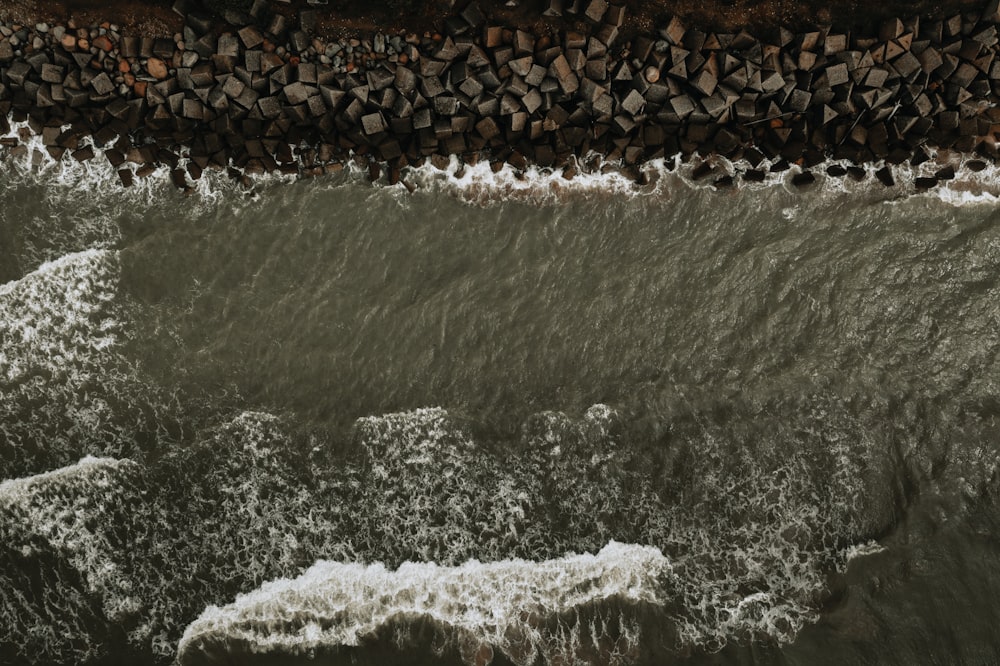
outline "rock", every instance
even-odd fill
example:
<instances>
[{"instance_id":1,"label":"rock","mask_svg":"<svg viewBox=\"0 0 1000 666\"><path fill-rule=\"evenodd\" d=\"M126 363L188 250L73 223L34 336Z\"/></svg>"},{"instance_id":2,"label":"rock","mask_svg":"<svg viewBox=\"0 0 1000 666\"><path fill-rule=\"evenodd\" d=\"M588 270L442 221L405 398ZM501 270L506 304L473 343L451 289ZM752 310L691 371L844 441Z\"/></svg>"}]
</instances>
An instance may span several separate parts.
<instances>
[{"instance_id":1,"label":"rock","mask_svg":"<svg viewBox=\"0 0 1000 666\"><path fill-rule=\"evenodd\" d=\"M934 177L938 180L951 180L955 178L955 168L951 165L947 165L935 172Z\"/></svg>"},{"instance_id":2,"label":"rock","mask_svg":"<svg viewBox=\"0 0 1000 666\"><path fill-rule=\"evenodd\" d=\"M801 189L815 183L816 179L814 175L811 171L805 170L798 173L794 174L791 181L793 186Z\"/></svg>"},{"instance_id":3,"label":"rock","mask_svg":"<svg viewBox=\"0 0 1000 666\"><path fill-rule=\"evenodd\" d=\"M604 0L590 0L584 13L585 17L595 23L600 23L602 20L608 8L608 3Z\"/></svg>"},{"instance_id":4,"label":"rock","mask_svg":"<svg viewBox=\"0 0 1000 666\"><path fill-rule=\"evenodd\" d=\"M72 157L79 162L83 162L88 161L94 158L95 152L92 146L87 146L72 152Z\"/></svg>"},{"instance_id":5,"label":"rock","mask_svg":"<svg viewBox=\"0 0 1000 666\"><path fill-rule=\"evenodd\" d=\"M297 81L283 87L282 92L290 105L297 105L307 102L309 97L319 91L314 88L308 87Z\"/></svg>"},{"instance_id":6,"label":"rock","mask_svg":"<svg viewBox=\"0 0 1000 666\"><path fill-rule=\"evenodd\" d=\"M62 83L64 75L64 66L54 64L46 63L42 65L41 74L42 81L52 83Z\"/></svg>"},{"instance_id":7,"label":"rock","mask_svg":"<svg viewBox=\"0 0 1000 666\"><path fill-rule=\"evenodd\" d=\"M714 172L714 168L708 161L703 161L696 166L695 166L691 173L692 180L697 181L702 179L710 175Z\"/></svg>"},{"instance_id":8,"label":"rock","mask_svg":"<svg viewBox=\"0 0 1000 666\"><path fill-rule=\"evenodd\" d=\"M500 129L494 119L490 118L484 118L478 122L475 126L476 131L486 140L488 141L500 135Z\"/></svg>"},{"instance_id":9,"label":"rock","mask_svg":"<svg viewBox=\"0 0 1000 666\"><path fill-rule=\"evenodd\" d=\"M149 75L159 80L167 79L169 73L166 64L158 58L149 58L146 65L146 69Z\"/></svg>"},{"instance_id":10,"label":"rock","mask_svg":"<svg viewBox=\"0 0 1000 666\"><path fill-rule=\"evenodd\" d=\"M111 52L113 49L113 45L110 39L105 35L101 35L91 40L91 45L105 52Z\"/></svg>"},{"instance_id":11,"label":"rock","mask_svg":"<svg viewBox=\"0 0 1000 666\"><path fill-rule=\"evenodd\" d=\"M363 115L361 120L364 131L365 134L371 136L386 131L387 125L384 116L379 112Z\"/></svg>"},{"instance_id":12,"label":"rock","mask_svg":"<svg viewBox=\"0 0 1000 666\"><path fill-rule=\"evenodd\" d=\"M621 103L621 107L631 115L636 117L641 112L645 104L645 98L635 90L630 90Z\"/></svg>"},{"instance_id":13,"label":"rock","mask_svg":"<svg viewBox=\"0 0 1000 666\"><path fill-rule=\"evenodd\" d=\"M702 70L692 82L692 86L697 90L706 96L712 95L718 83L717 78L710 72L706 70Z\"/></svg>"},{"instance_id":14,"label":"rock","mask_svg":"<svg viewBox=\"0 0 1000 666\"><path fill-rule=\"evenodd\" d=\"M827 77L827 81L830 86L837 86L847 83L850 79L848 68L846 63L841 63L836 65L826 68L825 72Z\"/></svg>"},{"instance_id":15,"label":"rock","mask_svg":"<svg viewBox=\"0 0 1000 666\"><path fill-rule=\"evenodd\" d=\"M245 26L238 31L238 34L246 49L253 49L263 44L264 38L260 30L253 26Z\"/></svg>"},{"instance_id":16,"label":"rock","mask_svg":"<svg viewBox=\"0 0 1000 666\"><path fill-rule=\"evenodd\" d=\"M882 184L888 187L891 187L895 185L895 181L891 169L886 166L876 171L875 176Z\"/></svg>"},{"instance_id":17,"label":"rock","mask_svg":"<svg viewBox=\"0 0 1000 666\"><path fill-rule=\"evenodd\" d=\"M579 81L569 65L567 60L564 55L560 54L549 66L549 72L558 82L559 86L565 94L571 94L575 92L579 89Z\"/></svg>"},{"instance_id":18,"label":"rock","mask_svg":"<svg viewBox=\"0 0 1000 666\"><path fill-rule=\"evenodd\" d=\"M235 58L239 56L239 44L236 36L229 32L225 32L219 36L217 43L216 52L217 54Z\"/></svg>"},{"instance_id":19,"label":"rock","mask_svg":"<svg viewBox=\"0 0 1000 666\"><path fill-rule=\"evenodd\" d=\"M108 76L106 72L102 72L92 79L90 85L98 95L106 95L113 91L115 87Z\"/></svg>"},{"instance_id":20,"label":"rock","mask_svg":"<svg viewBox=\"0 0 1000 666\"><path fill-rule=\"evenodd\" d=\"M535 39L531 34L517 29L514 36L513 45L514 55L518 56L529 55L533 54L535 43Z\"/></svg>"}]
</instances>

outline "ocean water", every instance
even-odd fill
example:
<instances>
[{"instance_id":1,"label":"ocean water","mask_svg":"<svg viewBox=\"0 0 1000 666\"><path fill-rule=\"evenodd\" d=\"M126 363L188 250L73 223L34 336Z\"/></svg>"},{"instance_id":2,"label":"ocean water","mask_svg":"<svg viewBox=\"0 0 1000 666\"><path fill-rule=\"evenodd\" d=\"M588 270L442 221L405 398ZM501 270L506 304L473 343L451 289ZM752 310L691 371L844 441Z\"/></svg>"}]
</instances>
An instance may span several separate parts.
<instances>
[{"instance_id":1,"label":"ocean water","mask_svg":"<svg viewBox=\"0 0 1000 666\"><path fill-rule=\"evenodd\" d=\"M106 161L54 163L31 142L27 156L2 156L0 176L0 628L0 663L428 663L497 664L990 663L1000 660L998 450L1000 431L1000 170L958 170L956 180L918 194L912 178L941 164L896 168L896 187L825 177L807 191L793 188L789 172L719 191L672 162L647 165L648 184L638 186L613 173L492 172L488 165L412 171L414 190L368 183L361 166L311 181L273 175L242 185L210 172L187 194L174 189L163 171L123 189Z\"/></svg>"}]
</instances>

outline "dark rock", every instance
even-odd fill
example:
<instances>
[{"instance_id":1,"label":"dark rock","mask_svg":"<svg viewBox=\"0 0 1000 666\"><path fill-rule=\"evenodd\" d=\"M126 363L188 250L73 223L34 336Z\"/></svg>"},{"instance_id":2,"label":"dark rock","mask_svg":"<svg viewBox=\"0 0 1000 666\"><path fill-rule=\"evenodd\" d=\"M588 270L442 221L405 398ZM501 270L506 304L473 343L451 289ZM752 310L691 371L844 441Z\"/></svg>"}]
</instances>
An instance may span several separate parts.
<instances>
[{"instance_id":1,"label":"dark rock","mask_svg":"<svg viewBox=\"0 0 1000 666\"><path fill-rule=\"evenodd\" d=\"M89 146L84 147L72 152L72 157L79 162L89 161L89 160L94 158L95 154L93 147Z\"/></svg>"},{"instance_id":2,"label":"dark rock","mask_svg":"<svg viewBox=\"0 0 1000 666\"><path fill-rule=\"evenodd\" d=\"M386 131L387 127L385 119L381 113L376 112L362 116L361 121L365 134L371 136Z\"/></svg>"},{"instance_id":3,"label":"dark rock","mask_svg":"<svg viewBox=\"0 0 1000 666\"><path fill-rule=\"evenodd\" d=\"M884 186L890 187L895 185L895 181L891 169L888 167L883 167L874 173L876 177Z\"/></svg>"},{"instance_id":4,"label":"dark rock","mask_svg":"<svg viewBox=\"0 0 1000 666\"><path fill-rule=\"evenodd\" d=\"M297 81L294 83L288 84L282 89L282 93L291 105L298 105L307 102L310 96L319 93L317 89L303 84Z\"/></svg>"},{"instance_id":5,"label":"dark rock","mask_svg":"<svg viewBox=\"0 0 1000 666\"><path fill-rule=\"evenodd\" d=\"M602 20L608 8L608 3L604 0L590 0L584 13L586 18L587 18L595 23L600 23Z\"/></svg>"},{"instance_id":6,"label":"dark rock","mask_svg":"<svg viewBox=\"0 0 1000 666\"><path fill-rule=\"evenodd\" d=\"M917 177L915 180L915 186L917 190L924 191L929 190L938 185L938 180L933 177Z\"/></svg>"},{"instance_id":7,"label":"dark rock","mask_svg":"<svg viewBox=\"0 0 1000 666\"><path fill-rule=\"evenodd\" d=\"M803 188L812 184L815 183L816 179L812 171L804 170L793 175L791 182L794 187Z\"/></svg>"},{"instance_id":8,"label":"dark rock","mask_svg":"<svg viewBox=\"0 0 1000 666\"><path fill-rule=\"evenodd\" d=\"M826 68L825 72L827 77L827 83L831 86L837 86L847 83L850 79L848 68L846 63L840 63Z\"/></svg>"},{"instance_id":9,"label":"dark rock","mask_svg":"<svg viewBox=\"0 0 1000 666\"><path fill-rule=\"evenodd\" d=\"M642 110L645 104L645 99L636 90L630 90L621 103L621 107L626 111L633 116L637 116Z\"/></svg>"},{"instance_id":10,"label":"dark rock","mask_svg":"<svg viewBox=\"0 0 1000 666\"><path fill-rule=\"evenodd\" d=\"M697 181L702 179L710 175L714 172L714 168L708 161L702 161L692 170L691 175L692 180Z\"/></svg>"},{"instance_id":11,"label":"dark rock","mask_svg":"<svg viewBox=\"0 0 1000 666\"><path fill-rule=\"evenodd\" d=\"M246 49L253 49L259 46L263 43L264 38L260 31L255 26L245 26L237 32Z\"/></svg>"},{"instance_id":12,"label":"dark rock","mask_svg":"<svg viewBox=\"0 0 1000 666\"><path fill-rule=\"evenodd\" d=\"M692 86L697 90L706 96L711 96L718 84L717 77L707 70L702 70L692 82Z\"/></svg>"},{"instance_id":13,"label":"dark rock","mask_svg":"<svg viewBox=\"0 0 1000 666\"><path fill-rule=\"evenodd\" d=\"M938 180L951 180L955 178L955 168L951 165L947 165L943 167L935 172L934 177Z\"/></svg>"}]
</instances>

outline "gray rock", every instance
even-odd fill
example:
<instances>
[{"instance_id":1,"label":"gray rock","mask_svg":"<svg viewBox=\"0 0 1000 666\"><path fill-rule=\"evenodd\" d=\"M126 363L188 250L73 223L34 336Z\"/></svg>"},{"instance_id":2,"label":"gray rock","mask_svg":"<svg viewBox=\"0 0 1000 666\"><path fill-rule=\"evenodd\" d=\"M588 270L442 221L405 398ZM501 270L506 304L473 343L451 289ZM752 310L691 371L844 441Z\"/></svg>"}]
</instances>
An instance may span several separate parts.
<instances>
[{"instance_id":1,"label":"gray rock","mask_svg":"<svg viewBox=\"0 0 1000 666\"><path fill-rule=\"evenodd\" d=\"M115 87L106 72L100 72L90 83L91 86L98 95L106 95L112 92Z\"/></svg>"},{"instance_id":2,"label":"gray rock","mask_svg":"<svg viewBox=\"0 0 1000 666\"><path fill-rule=\"evenodd\" d=\"M56 83L62 83L64 75L64 67L60 65L46 63L42 65L41 72L41 78L43 82Z\"/></svg>"},{"instance_id":3,"label":"gray rock","mask_svg":"<svg viewBox=\"0 0 1000 666\"><path fill-rule=\"evenodd\" d=\"M396 79L396 74L383 68L372 69L367 72L367 79L370 90L379 91L389 87L393 85Z\"/></svg>"},{"instance_id":4,"label":"gray rock","mask_svg":"<svg viewBox=\"0 0 1000 666\"><path fill-rule=\"evenodd\" d=\"M395 73L394 84L397 90L406 95L410 94L416 88L417 80L415 73L411 70L404 66L398 66Z\"/></svg>"},{"instance_id":5,"label":"gray rock","mask_svg":"<svg viewBox=\"0 0 1000 666\"><path fill-rule=\"evenodd\" d=\"M600 23L608 9L608 3L604 0L590 0L584 13L586 17L595 23Z\"/></svg>"},{"instance_id":6,"label":"gray rock","mask_svg":"<svg viewBox=\"0 0 1000 666\"><path fill-rule=\"evenodd\" d=\"M450 96L441 95L434 98L434 109L437 114L443 116L454 116L458 111L459 106L457 98Z\"/></svg>"},{"instance_id":7,"label":"gray rock","mask_svg":"<svg viewBox=\"0 0 1000 666\"><path fill-rule=\"evenodd\" d=\"M548 71L550 75L554 77L565 94L571 94L579 89L579 80L571 68L565 56L561 54L549 65Z\"/></svg>"},{"instance_id":8,"label":"gray rock","mask_svg":"<svg viewBox=\"0 0 1000 666\"><path fill-rule=\"evenodd\" d=\"M846 63L841 63L826 68L827 83L831 86L835 86L847 83L850 79L848 68Z\"/></svg>"},{"instance_id":9,"label":"gray rock","mask_svg":"<svg viewBox=\"0 0 1000 666\"><path fill-rule=\"evenodd\" d=\"M710 72L706 70L702 70L692 82L693 87L704 95L709 96L714 92L718 82L716 77Z\"/></svg>"},{"instance_id":10,"label":"gray rock","mask_svg":"<svg viewBox=\"0 0 1000 666\"><path fill-rule=\"evenodd\" d=\"M534 50L535 42L534 36L524 31L518 30L515 32L513 44L514 54L518 56L528 55L532 55Z\"/></svg>"},{"instance_id":11,"label":"gray rock","mask_svg":"<svg viewBox=\"0 0 1000 666\"><path fill-rule=\"evenodd\" d=\"M260 31L255 26L245 26L237 32L246 49L253 49L259 46L263 43L264 38Z\"/></svg>"},{"instance_id":12,"label":"gray rock","mask_svg":"<svg viewBox=\"0 0 1000 666\"><path fill-rule=\"evenodd\" d=\"M232 100L245 109L252 109L257 102L260 95L256 91L249 87L245 87L242 93Z\"/></svg>"},{"instance_id":13,"label":"gray rock","mask_svg":"<svg viewBox=\"0 0 1000 666\"><path fill-rule=\"evenodd\" d=\"M301 82L297 81L287 85L283 88L282 93L291 105L298 105L307 102L310 96L318 93L317 89L306 85Z\"/></svg>"},{"instance_id":14,"label":"gray rock","mask_svg":"<svg viewBox=\"0 0 1000 666\"><path fill-rule=\"evenodd\" d=\"M385 123L385 118L381 113L375 112L377 113L370 113L361 117L361 125L368 136L386 131L390 127Z\"/></svg>"},{"instance_id":15,"label":"gray rock","mask_svg":"<svg viewBox=\"0 0 1000 666\"><path fill-rule=\"evenodd\" d=\"M306 32L301 30L295 30L290 37L290 43L292 50L298 53L303 53L307 51L310 45L310 40Z\"/></svg>"},{"instance_id":16,"label":"gray rock","mask_svg":"<svg viewBox=\"0 0 1000 666\"><path fill-rule=\"evenodd\" d=\"M472 76L463 81L459 87L459 91L470 98L474 98L483 92L484 87L480 81Z\"/></svg>"},{"instance_id":17,"label":"gray rock","mask_svg":"<svg viewBox=\"0 0 1000 666\"><path fill-rule=\"evenodd\" d=\"M528 93L521 98L521 102L526 110L529 114L534 113L541 106L543 101L540 91L536 88L531 88Z\"/></svg>"},{"instance_id":18,"label":"gray rock","mask_svg":"<svg viewBox=\"0 0 1000 666\"><path fill-rule=\"evenodd\" d=\"M416 111L413 116L413 128L419 130L431 127L432 123L432 116L429 108L424 108Z\"/></svg>"},{"instance_id":19,"label":"gray rock","mask_svg":"<svg viewBox=\"0 0 1000 666\"><path fill-rule=\"evenodd\" d=\"M330 110L335 111L340 105L346 95L344 91L325 85L321 85L319 89L321 97L322 97L326 105Z\"/></svg>"},{"instance_id":20,"label":"gray rock","mask_svg":"<svg viewBox=\"0 0 1000 666\"><path fill-rule=\"evenodd\" d=\"M635 90L630 90L621 103L621 107L633 117L639 115L645 105L645 100L643 96Z\"/></svg>"},{"instance_id":21,"label":"gray rock","mask_svg":"<svg viewBox=\"0 0 1000 666\"><path fill-rule=\"evenodd\" d=\"M813 95L808 91L796 88L789 97L788 102L788 107L792 110L799 112L804 112L808 109Z\"/></svg>"}]
</instances>

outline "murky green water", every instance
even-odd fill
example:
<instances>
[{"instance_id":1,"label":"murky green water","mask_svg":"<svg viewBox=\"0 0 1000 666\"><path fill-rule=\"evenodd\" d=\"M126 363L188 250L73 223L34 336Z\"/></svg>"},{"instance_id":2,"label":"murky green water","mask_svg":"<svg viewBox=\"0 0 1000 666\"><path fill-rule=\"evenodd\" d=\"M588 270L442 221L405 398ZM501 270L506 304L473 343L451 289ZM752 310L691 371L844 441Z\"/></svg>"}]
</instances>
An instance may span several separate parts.
<instances>
[{"instance_id":1,"label":"murky green water","mask_svg":"<svg viewBox=\"0 0 1000 666\"><path fill-rule=\"evenodd\" d=\"M712 657L676 653L713 662L868 663L987 663L997 659L995 598L1000 562L995 532L1000 320L1000 210L989 197L911 195L850 183L826 183L803 195L780 183L716 193L671 174L643 193L598 186L570 188L541 180L533 191L490 185L482 173L460 187L426 175L418 193L366 185L350 176L308 182L260 183L252 197L220 183L187 199L161 183L139 191L85 190L85 175L62 175L61 185L11 169L0 199L4 279L26 276L42 261L97 245L118 250L118 303L129 312L121 356L151 394L148 420L119 436L139 440L144 451L191 442L238 409L279 414L294 439L330 447L337 461L358 451L357 418L438 406L466 422L486 449L520 451L538 413L552 410L577 418L597 402L613 407L623 423L617 445L632 452L628 464L664 505L665 526L617 526L687 568L686 596L700 585L732 595L774 594L776 612L821 614L785 647L769 646L767 623L722 631L730 645ZM103 448L99 437L70 444L62 458L5 474L12 477L71 463L77 453L129 452L126 444ZM555 542L539 549L468 551L484 560L560 551ZM775 560L756 554L725 572L726 552L766 551L781 541ZM843 565L845 552L872 539L885 549ZM582 551L620 533L612 530L566 542ZM784 557L803 557L804 566L746 572ZM126 401L104 412L112 420L138 409ZM599 477L585 492L600 505ZM809 532L799 551L790 529ZM7 413L25 422L24 406ZM17 354L15 335L4 353Z\"/></svg>"}]
</instances>

